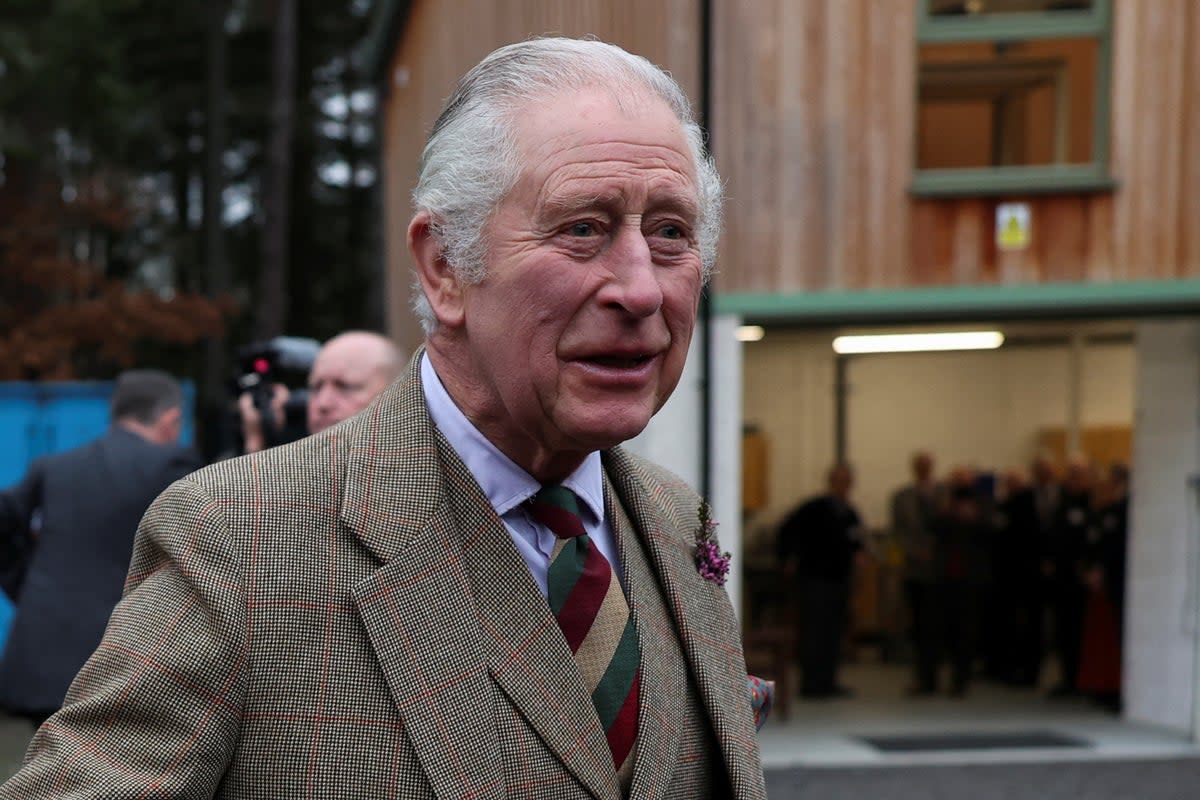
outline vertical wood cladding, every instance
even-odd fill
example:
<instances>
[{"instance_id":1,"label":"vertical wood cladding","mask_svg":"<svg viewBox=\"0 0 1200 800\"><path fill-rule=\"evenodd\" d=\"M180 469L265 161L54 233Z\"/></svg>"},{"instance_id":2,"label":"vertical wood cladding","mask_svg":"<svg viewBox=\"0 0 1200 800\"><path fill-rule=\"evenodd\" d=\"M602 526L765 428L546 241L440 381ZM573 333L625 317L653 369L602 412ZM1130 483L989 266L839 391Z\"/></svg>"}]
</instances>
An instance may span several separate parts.
<instances>
[{"instance_id":1,"label":"vertical wood cladding","mask_svg":"<svg viewBox=\"0 0 1200 800\"><path fill-rule=\"evenodd\" d=\"M988 198L914 198L910 193L915 128L916 0L714 0L712 144L730 199L715 288L720 292L776 292L1044 282L1155 279L1200 276L1200 4L1190 0L1118 1L1114 2L1110 164L1118 187L1108 192ZM700 99L700 0L491 0L415 0L389 69L390 91L384 106L389 324L403 342L420 341L408 309L411 268L404 239L417 160L427 131L458 76L494 47L539 34L593 35L624 46L671 70L698 103ZM1032 207L1033 245L1021 253L998 252L994 244L994 208L1000 201L1028 201Z\"/></svg>"},{"instance_id":2,"label":"vertical wood cladding","mask_svg":"<svg viewBox=\"0 0 1200 800\"><path fill-rule=\"evenodd\" d=\"M793 291L824 288L894 287L910 282L910 211L907 187L911 169L915 52L915 0L761 0L755 3L715 0L713 138L717 161L728 188L727 224L716 287L721 291Z\"/></svg>"},{"instance_id":3,"label":"vertical wood cladding","mask_svg":"<svg viewBox=\"0 0 1200 800\"><path fill-rule=\"evenodd\" d=\"M715 0L713 145L730 198L717 287L722 292L779 292L1007 283L1157 279L1200 276L1200 4L1185 0L1114 2L1110 164L1117 186L1112 192L981 198L915 198L907 192L912 175L916 60L916 0ZM1033 245L1020 253L998 252L994 244L994 206L1003 201L1027 201L1032 207Z\"/></svg>"}]
</instances>

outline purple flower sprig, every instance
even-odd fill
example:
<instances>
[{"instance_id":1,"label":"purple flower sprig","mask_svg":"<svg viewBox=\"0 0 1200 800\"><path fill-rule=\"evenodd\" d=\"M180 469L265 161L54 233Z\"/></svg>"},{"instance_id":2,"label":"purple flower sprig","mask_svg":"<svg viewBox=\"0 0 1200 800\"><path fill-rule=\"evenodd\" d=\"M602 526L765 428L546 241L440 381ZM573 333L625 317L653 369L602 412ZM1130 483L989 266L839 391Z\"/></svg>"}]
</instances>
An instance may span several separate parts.
<instances>
[{"instance_id":1,"label":"purple flower sprig","mask_svg":"<svg viewBox=\"0 0 1200 800\"><path fill-rule=\"evenodd\" d=\"M699 528L696 534L695 561L700 576L720 586L725 586L731 562L731 553L720 549L716 534L717 523L711 518L711 512L707 500L702 500L699 507Z\"/></svg>"}]
</instances>

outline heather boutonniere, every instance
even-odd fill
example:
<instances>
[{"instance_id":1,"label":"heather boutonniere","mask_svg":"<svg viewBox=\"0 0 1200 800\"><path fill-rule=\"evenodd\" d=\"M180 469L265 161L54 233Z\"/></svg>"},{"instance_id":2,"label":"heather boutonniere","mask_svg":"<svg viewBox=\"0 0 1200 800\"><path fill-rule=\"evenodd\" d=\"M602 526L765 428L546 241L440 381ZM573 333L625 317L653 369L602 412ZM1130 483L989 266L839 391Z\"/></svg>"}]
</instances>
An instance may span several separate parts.
<instances>
[{"instance_id":1,"label":"heather boutonniere","mask_svg":"<svg viewBox=\"0 0 1200 800\"><path fill-rule=\"evenodd\" d=\"M725 585L730 566L731 553L720 549L716 534L717 523L712 519L709 503L702 499L698 509L699 525L696 535L695 558L697 568L700 576L720 586Z\"/></svg>"}]
</instances>

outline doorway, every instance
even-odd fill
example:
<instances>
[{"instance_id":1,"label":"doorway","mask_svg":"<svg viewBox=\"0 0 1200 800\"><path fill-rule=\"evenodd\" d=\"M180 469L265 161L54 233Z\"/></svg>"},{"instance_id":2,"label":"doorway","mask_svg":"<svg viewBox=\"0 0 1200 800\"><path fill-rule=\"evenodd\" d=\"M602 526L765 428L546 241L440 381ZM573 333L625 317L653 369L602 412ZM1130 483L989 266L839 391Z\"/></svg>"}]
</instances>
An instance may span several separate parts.
<instances>
[{"instance_id":1,"label":"doorway","mask_svg":"<svg viewBox=\"0 0 1200 800\"><path fill-rule=\"evenodd\" d=\"M889 536L891 495L907 481L908 461L917 449L934 453L942 477L953 467L972 467L984 487L998 498L1006 471L1027 467L1041 453L1061 468L1071 453L1085 453L1096 467L1135 464L1134 423L1137 416L1138 352L1134 320L944 325L947 329L984 328L1003 331L1004 346L993 351L885 354L838 357L830 343L842 330L774 327L743 349L743 485L744 609L748 657L755 667L781 674L789 719L764 732L764 755L781 764L788 758L883 758L862 741L872 734L914 734L1064 731L1086 732L1091 752L1114 752L1124 746L1192 748L1185 735L1145 727L1082 696L1049 699L1048 692L1060 676L1051 640L1034 686L1008 686L987 677L983 646L977 651L971 689L964 697L907 697L912 681L911 613L904 599L903 570ZM803 499L820 493L828 466L843 459L856 467L854 502L862 514L870 558L855 568L840 681L855 691L853 698L813 702L800 697L796 653L794 587L779 569L776 538L782 518Z\"/></svg>"}]
</instances>

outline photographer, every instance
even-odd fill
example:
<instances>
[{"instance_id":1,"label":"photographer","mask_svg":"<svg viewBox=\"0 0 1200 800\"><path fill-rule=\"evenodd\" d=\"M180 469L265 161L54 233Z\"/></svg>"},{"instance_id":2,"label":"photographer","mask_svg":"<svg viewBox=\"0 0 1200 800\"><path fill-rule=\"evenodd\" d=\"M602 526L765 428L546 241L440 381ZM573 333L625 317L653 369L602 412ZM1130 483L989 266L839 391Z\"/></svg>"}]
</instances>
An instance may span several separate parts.
<instances>
[{"instance_id":1,"label":"photographer","mask_svg":"<svg viewBox=\"0 0 1200 800\"><path fill-rule=\"evenodd\" d=\"M405 362L404 354L387 338L379 334L362 331L349 331L333 337L318 352L308 377L309 397L306 412L307 433L317 433L361 411L397 377ZM241 422L244 452L252 454L269 446L262 422L262 414L248 391L239 397L238 406ZM274 418L274 430L281 430L285 424L285 410L291 393L284 385L276 384L271 387L271 407Z\"/></svg>"}]
</instances>

